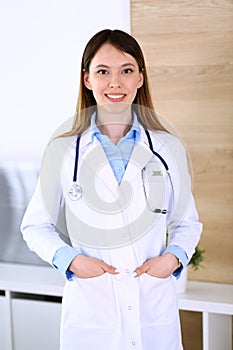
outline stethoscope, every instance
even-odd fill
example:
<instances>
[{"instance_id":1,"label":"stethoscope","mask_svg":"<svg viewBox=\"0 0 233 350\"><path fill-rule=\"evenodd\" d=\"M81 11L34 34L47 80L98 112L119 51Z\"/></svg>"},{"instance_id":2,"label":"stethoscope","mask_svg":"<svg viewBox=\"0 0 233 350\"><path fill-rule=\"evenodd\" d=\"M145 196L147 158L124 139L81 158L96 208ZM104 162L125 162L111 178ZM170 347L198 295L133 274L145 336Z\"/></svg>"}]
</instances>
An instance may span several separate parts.
<instances>
[{"instance_id":1,"label":"stethoscope","mask_svg":"<svg viewBox=\"0 0 233 350\"><path fill-rule=\"evenodd\" d=\"M79 151L81 135L80 133L77 137L75 155L75 162L73 176L73 183L69 190L68 189L68 193L70 200L75 201L79 200L82 196L82 189L78 182L77 181L78 163L79 159ZM154 150L153 145L149 131L146 129L144 129L145 133L146 134L151 152L160 160L164 167L168 176L170 184L172 189L173 195L174 197L174 190L168 165L162 156ZM153 209L149 204L149 203L145 187L145 181L144 177L145 168L143 168L141 173L142 175L142 180L144 193L148 209L153 212L159 214L166 214L168 213L167 209L163 209L157 208Z\"/></svg>"}]
</instances>

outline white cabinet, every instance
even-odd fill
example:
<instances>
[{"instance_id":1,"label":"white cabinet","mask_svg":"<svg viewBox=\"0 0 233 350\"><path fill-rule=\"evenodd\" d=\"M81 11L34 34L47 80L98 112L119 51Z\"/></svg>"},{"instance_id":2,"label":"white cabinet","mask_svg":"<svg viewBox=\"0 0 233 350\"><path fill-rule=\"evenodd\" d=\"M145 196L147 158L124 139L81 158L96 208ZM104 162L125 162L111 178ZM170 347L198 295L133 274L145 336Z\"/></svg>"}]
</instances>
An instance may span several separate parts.
<instances>
[{"instance_id":1,"label":"white cabinet","mask_svg":"<svg viewBox=\"0 0 233 350\"><path fill-rule=\"evenodd\" d=\"M233 304L233 285L212 283L188 281L186 293L178 294L179 310L193 311L202 313L203 345L203 350L232 350L232 326Z\"/></svg>"},{"instance_id":2,"label":"white cabinet","mask_svg":"<svg viewBox=\"0 0 233 350\"><path fill-rule=\"evenodd\" d=\"M7 300L4 295L1 295L0 298L0 350L10 349L11 347L11 340L9 330L10 323L9 318L9 310Z\"/></svg>"},{"instance_id":3,"label":"white cabinet","mask_svg":"<svg viewBox=\"0 0 233 350\"><path fill-rule=\"evenodd\" d=\"M44 349L55 350L59 350L59 329L61 309L61 304L55 302L31 300L12 298L12 324L13 346L13 350L30 350L28 349L39 350Z\"/></svg>"},{"instance_id":4,"label":"white cabinet","mask_svg":"<svg viewBox=\"0 0 233 350\"><path fill-rule=\"evenodd\" d=\"M0 263L0 350L59 350L59 336L61 309L61 299L63 291L64 279L60 276L59 272L49 267L44 267L15 264Z\"/></svg>"}]
</instances>

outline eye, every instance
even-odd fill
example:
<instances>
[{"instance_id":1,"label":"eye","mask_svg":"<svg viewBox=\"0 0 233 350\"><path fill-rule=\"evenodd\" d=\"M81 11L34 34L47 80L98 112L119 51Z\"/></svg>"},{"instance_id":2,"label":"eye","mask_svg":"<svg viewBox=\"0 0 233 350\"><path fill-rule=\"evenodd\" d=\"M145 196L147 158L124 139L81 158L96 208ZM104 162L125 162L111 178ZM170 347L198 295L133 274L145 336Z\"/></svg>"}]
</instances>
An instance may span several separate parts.
<instances>
[{"instance_id":1,"label":"eye","mask_svg":"<svg viewBox=\"0 0 233 350\"><path fill-rule=\"evenodd\" d=\"M129 74L133 72L133 69L129 68L125 68L127 69L124 69L122 73L125 74Z\"/></svg>"},{"instance_id":2,"label":"eye","mask_svg":"<svg viewBox=\"0 0 233 350\"><path fill-rule=\"evenodd\" d=\"M97 71L98 74L103 75L109 74L109 72L108 71L104 69L101 69Z\"/></svg>"}]
</instances>

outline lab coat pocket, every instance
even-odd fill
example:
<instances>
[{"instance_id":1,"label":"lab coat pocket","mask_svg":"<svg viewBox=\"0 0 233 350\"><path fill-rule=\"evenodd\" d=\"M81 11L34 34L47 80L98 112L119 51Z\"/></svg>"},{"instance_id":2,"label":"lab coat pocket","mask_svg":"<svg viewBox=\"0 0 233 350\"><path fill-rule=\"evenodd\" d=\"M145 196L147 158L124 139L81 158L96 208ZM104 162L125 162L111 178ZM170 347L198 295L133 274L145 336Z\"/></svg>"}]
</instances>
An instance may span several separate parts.
<instances>
[{"instance_id":1,"label":"lab coat pocket","mask_svg":"<svg viewBox=\"0 0 233 350\"><path fill-rule=\"evenodd\" d=\"M165 325L173 322L176 316L177 312L177 306L176 295L172 279L170 276L167 278L162 278L154 277L148 274L144 273L140 278L140 290L141 312L141 317L142 325L146 326L157 325Z\"/></svg>"},{"instance_id":2,"label":"lab coat pocket","mask_svg":"<svg viewBox=\"0 0 233 350\"><path fill-rule=\"evenodd\" d=\"M69 282L64 297L68 310L68 316L70 320L70 324L74 327L83 328L107 328L114 328L117 323L117 318L116 305L112 285L112 275L105 273L102 275L97 277L84 279L79 278L75 278L73 282Z\"/></svg>"}]
</instances>

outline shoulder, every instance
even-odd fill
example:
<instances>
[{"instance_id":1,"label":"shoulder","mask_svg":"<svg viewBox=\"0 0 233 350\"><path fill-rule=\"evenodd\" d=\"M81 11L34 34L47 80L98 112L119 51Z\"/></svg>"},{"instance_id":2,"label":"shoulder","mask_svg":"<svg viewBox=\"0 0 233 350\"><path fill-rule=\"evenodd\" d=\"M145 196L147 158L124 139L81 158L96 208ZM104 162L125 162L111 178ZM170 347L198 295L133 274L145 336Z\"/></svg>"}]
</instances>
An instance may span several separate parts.
<instances>
[{"instance_id":1,"label":"shoulder","mask_svg":"<svg viewBox=\"0 0 233 350\"><path fill-rule=\"evenodd\" d=\"M159 147L159 145L167 147L175 152L178 149L184 149L184 145L182 140L179 137L164 131L160 131L159 130L155 131L149 131L150 135L152 139L153 145Z\"/></svg>"},{"instance_id":2,"label":"shoulder","mask_svg":"<svg viewBox=\"0 0 233 350\"><path fill-rule=\"evenodd\" d=\"M58 137L51 139L48 143L45 149L42 160L41 168L45 167L45 166L49 168L49 169L53 168L57 169L57 167L61 167L61 165L68 155L70 155L74 153L76 138L77 137Z\"/></svg>"},{"instance_id":3,"label":"shoulder","mask_svg":"<svg viewBox=\"0 0 233 350\"><path fill-rule=\"evenodd\" d=\"M67 150L74 145L77 139L77 136L60 136L62 137L57 137L53 138L49 141L47 145L46 150L58 150L56 151L63 150Z\"/></svg>"},{"instance_id":4,"label":"shoulder","mask_svg":"<svg viewBox=\"0 0 233 350\"><path fill-rule=\"evenodd\" d=\"M191 164L191 160L189 156L189 153L182 140L178 137L167 132L161 131L149 131L154 149L156 151L170 162L170 164L173 164L177 167L179 163L182 166L187 163Z\"/></svg>"}]
</instances>

